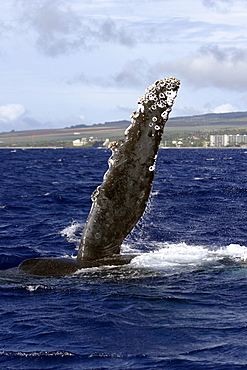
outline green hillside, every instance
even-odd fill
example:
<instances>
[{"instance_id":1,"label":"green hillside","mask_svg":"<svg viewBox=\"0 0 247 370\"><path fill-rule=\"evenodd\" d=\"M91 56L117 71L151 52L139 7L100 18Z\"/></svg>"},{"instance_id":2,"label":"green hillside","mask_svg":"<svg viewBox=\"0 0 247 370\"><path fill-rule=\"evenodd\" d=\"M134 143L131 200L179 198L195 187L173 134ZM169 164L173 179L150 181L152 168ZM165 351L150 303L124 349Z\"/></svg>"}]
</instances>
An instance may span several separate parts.
<instances>
[{"instance_id":1,"label":"green hillside","mask_svg":"<svg viewBox=\"0 0 247 370\"><path fill-rule=\"evenodd\" d=\"M28 145L32 146L41 145L51 145L72 146L72 141L77 139L86 138L96 138L100 140L107 138L115 139L124 136L124 132L129 123L128 121L122 121L118 122L104 125L82 126L74 126L73 128L55 129L34 130L26 131L12 131L8 133L4 133L0 134L0 146L13 145L19 145L17 146Z\"/></svg>"},{"instance_id":2,"label":"green hillside","mask_svg":"<svg viewBox=\"0 0 247 370\"><path fill-rule=\"evenodd\" d=\"M213 130L222 130L226 129L226 130L239 128L242 129L247 129L247 112L233 112L229 113L225 113L213 114L213 113L201 115L180 117L170 118L165 127L172 131L179 131L184 130L184 131Z\"/></svg>"},{"instance_id":3,"label":"green hillside","mask_svg":"<svg viewBox=\"0 0 247 370\"><path fill-rule=\"evenodd\" d=\"M52 146L73 147L73 140L84 138L88 141L91 138L88 145L101 145L103 141L107 138L111 141L119 138L124 137L124 132L131 121L123 120L113 122L99 123L91 126L81 125L77 125L65 128L57 129L49 129L22 131L15 131L0 133L0 147L11 146ZM234 112L232 113L210 114L170 118L167 123L165 129L164 140L172 141L174 137L176 140L180 135L189 136L195 134L200 137L200 142L208 140L209 134L215 132L226 133L235 133L239 131L243 133L247 133L247 112Z\"/></svg>"}]
</instances>

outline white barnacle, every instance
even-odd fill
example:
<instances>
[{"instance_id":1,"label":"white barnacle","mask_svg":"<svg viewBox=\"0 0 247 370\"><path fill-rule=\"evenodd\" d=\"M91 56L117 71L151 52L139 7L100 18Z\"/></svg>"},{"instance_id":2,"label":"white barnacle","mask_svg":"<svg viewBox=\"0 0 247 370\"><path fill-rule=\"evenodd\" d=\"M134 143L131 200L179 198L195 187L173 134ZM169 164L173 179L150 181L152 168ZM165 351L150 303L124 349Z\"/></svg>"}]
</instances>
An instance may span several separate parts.
<instances>
[{"instance_id":1,"label":"white barnacle","mask_svg":"<svg viewBox=\"0 0 247 370\"><path fill-rule=\"evenodd\" d=\"M151 166L149 166L149 171L151 172L155 170L155 166L153 165Z\"/></svg>"},{"instance_id":2,"label":"white barnacle","mask_svg":"<svg viewBox=\"0 0 247 370\"><path fill-rule=\"evenodd\" d=\"M99 194L100 193L99 190L100 187L98 186L94 192L92 193L91 198L92 202L95 202L96 201ZM108 172L107 170L106 174Z\"/></svg>"},{"instance_id":3,"label":"white barnacle","mask_svg":"<svg viewBox=\"0 0 247 370\"><path fill-rule=\"evenodd\" d=\"M133 112L131 116L131 118L138 118L140 114L140 112L138 111L134 112Z\"/></svg>"},{"instance_id":4,"label":"white barnacle","mask_svg":"<svg viewBox=\"0 0 247 370\"><path fill-rule=\"evenodd\" d=\"M115 162L113 158L111 156L108 161L108 163L109 167L113 166Z\"/></svg>"},{"instance_id":5,"label":"white barnacle","mask_svg":"<svg viewBox=\"0 0 247 370\"><path fill-rule=\"evenodd\" d=\"M137 112L142 112L143 114L145 107L144 109L144 105L140 102L138 102L138 105Z\"/></svg>"},{"instance_id":6,"label":"white barnacle","mask_svg":"<svg viewBox=\"0 0 247 370\"><path fill-rule=\"evenodd\" d=\"M151 107L152 110L156 110L156 104L153 104Z\"/></svg>"},{"instance_id":7,"label":"white barnacle","mask_svg":"<svg viewBox=\"0 0 247 370\"><path fill-rule=\"evenodd\" d=\"M153 127L153 123L151 121L149 124L149 127Z\"/></svg>"},{"instance_id":8,"label":"white barnacle","mask_svg":"<svg viewBox=\"0 0 247 370\"><path fill-rule=\"evenodd\" d=\"M157 117L155 115L152 119L153 122L157 122Z\"/></svg>"},{"instance_id":9,"label":"white barnacle","mask_svg":"<svg viewBox=\"0 0 247 370\"><path fill-rule=\"evenodd\" d=\"M167 104L168 106L172 106L174 101L174 98L167 98Z\"/></svg>"},{"instance_id":10,"label":"white barnacle","mask_svg":"<svg viewBox=\"0 0 247 370\"><path fill-rule=\"evenodd\" d=\"M131 125L127 127L124 133L125 136L127 136L131 127L133 126Z\"/></svg>"},{"instance_id":11,"label":"white barnacle","mask_svg":"<svg viewBox=\"0 0 247 370\"><path fill-rule=\"evenodd\" d=\"M165 108L166 105L165 104L163 101L161 101L157 103L157 106L160 108Z\"/></svg>"},{"instance_id":12,"label":"white barnacle","mask_svg":"<svg viewBox=\"0 0 247 370\"><path fill-rule=\"evenodd\" d=\"M165 94L164 93L160 93L159 95L160 99L161 99L165 98Z\"/></svg>"},{"instance_id":13,"label":"white barnacle","mask_svg":"<svg viewBox=\"0 0 247 370\"><path fill-rule=\"evenodd\" d=\"M155 125L154 129L155 127L155 130L160 130L160 126L159 125Z\"/></svg>"},{"instance_id":14,"label":"white barnacle","mask_svg":"<svg viewBox=\"0 0 247 370\"><path fill-rule=\"evenodd\" d=\"M164 111L161 115L161 117L165 120L167 120L169 113L169 111Z\"/></svg>"},{"instance_id":15,"label":"white barnacle","mask_svg":"<svg viewBox=\"0 0 247 370\"><path fill-rule=\"evenodd\" d=\"M151 93L155 92L156 88L157 87L153 84L151 85L150 85L149 89L149 93Z\"/></svg>"}]
</instances>

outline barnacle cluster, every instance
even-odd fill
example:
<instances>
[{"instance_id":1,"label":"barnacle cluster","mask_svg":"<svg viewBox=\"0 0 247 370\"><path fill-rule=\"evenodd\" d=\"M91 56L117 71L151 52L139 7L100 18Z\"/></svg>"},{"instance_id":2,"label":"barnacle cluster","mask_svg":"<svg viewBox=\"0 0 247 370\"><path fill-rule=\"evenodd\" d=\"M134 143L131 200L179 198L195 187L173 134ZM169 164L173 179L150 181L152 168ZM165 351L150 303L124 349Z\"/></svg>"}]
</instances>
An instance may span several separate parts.
<instances>
[{"instance_id":1,"label":"barnacle cluster","mask_svg":"<svg viewBox=\"0 0 247 370\"><path fill-rule=\"evenodd\" d=\"M162 113L170 112L174 101L176 97L180 82L178 79L170 77L172 78L166 78L162 80L157 80L149 87L145 91L145 95L138 100L138 111L144 112L144 106L147 106L149 110L154 111L158 110L161 115L163 119L166 119L166 114ZM152 121L155 122L155 120Z\"/></svg>"},{"instance_id":2,"label":"barnacle cluster","mask_svg":"<svg viewBox=\"0 0 247 370\"><path fill-rule=\"evenodd\" d=\"M160 115L163 120L167 120L178 91L180 83L178 79L173 77L169 77L162 80L157 80L150 86L145 90L145 95L138 99L137 111L132 114L131 117L132 121L135 121L139 116L141 114L148 111L152 116L151 122L148 124L151 128L158 119ZM154 111L157 115L153 115Z\"/></svg>"},{"instance_id":3,"label":"barnacle cluster","mask_svg":"<svg viewBox=\"0 0 247 370\"><path fill-rule=\"evenodd\" d=\"M158 132L162 134L164 125L167 120L170 113L180 85L180 81L176 78L170 77L162 80L158 80L154 82L151 86L146 89L144 96L138 99L138 106L136 111L131 115L132 125L136 122L140 116L145 114L147 118L149 127L152 128L152 136ZM126 131L126 135L128 134L129 128Z\"/></svg>"},{"instance_id":4,"label":"barnacle cluster","mask_svg":"<svg viewBox=\"0 0 247 370\"><path fill-rule=\"evenodd\" d=\"M108 159L109 169L104 176L104 181L106 181L112 167L116 166L124 157L124 162L126 158L125 154L123 156L119 156L119 152L125 153L125 148L127 143L132 142L137 142L141 137L144 138L143 143L140 147L153 147L150 144L150 140L154 142L158 151L159 144L163 133L164 126L167 120L177 94L181 82L177 79L172 77L156 81L149 87L145 90L145 94L138 101L138 106L136 111L131 116L131 125L125 130L125 141L121 140L110 143L109 147L112 151L112 156ZM148 170L151 172L155 171L156 158L157 155L147 161ZM92 202L96 201L99 193L99 189L97 189L92 195Z\"/></svg>"}]
</instances>

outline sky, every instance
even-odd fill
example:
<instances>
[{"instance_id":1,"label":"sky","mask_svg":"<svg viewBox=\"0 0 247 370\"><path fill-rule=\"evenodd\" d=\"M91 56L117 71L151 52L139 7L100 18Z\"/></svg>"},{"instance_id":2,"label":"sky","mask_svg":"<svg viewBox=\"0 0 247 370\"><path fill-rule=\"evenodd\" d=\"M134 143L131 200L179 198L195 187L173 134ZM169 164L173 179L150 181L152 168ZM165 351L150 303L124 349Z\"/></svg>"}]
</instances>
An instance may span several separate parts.
<instances>
[{"instance_id":1,"label":"sky","mask_svg":"<svg viewBox=\"0 0 247 370\"><path fill-rule=\"evenodd\" d=\"M238 111L247 111L247 0L69 0L0 0L0 132L15 130L23 130L67 127L73 125L101 123L128 119L137 106L137 100L154 81L172 76L181 79L181 85L171 117Z\"/></svg>"}]
</instances>

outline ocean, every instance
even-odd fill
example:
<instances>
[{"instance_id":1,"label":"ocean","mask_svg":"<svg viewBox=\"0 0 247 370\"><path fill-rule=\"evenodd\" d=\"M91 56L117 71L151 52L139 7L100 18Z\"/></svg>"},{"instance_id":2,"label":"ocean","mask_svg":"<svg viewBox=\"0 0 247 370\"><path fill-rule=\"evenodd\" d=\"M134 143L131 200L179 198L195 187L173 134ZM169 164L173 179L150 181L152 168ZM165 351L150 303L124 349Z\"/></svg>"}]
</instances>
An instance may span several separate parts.
<instances>
[{"instance_id":1,"label":"ocean","mask_svg":"<svg viewBox=\"0 0 247 370\"><path fill-rule=\"evenodd\" d=\"M17 267L24 259L36 257L47 257L76 256L81 234L91 206L90 195L102 180L111 151L103 149L0 149L1 182L0 203L0 319L0 368L5 369L118 369L204 369L247 369L247 213L246 206L247 184L247 149L164 149L159 151L154 184L147 208L143 216L122 246L122 253L138 254L129 265L89 268L67 276L32 276L19 271Z\"/></svg>"}]
</instances>

